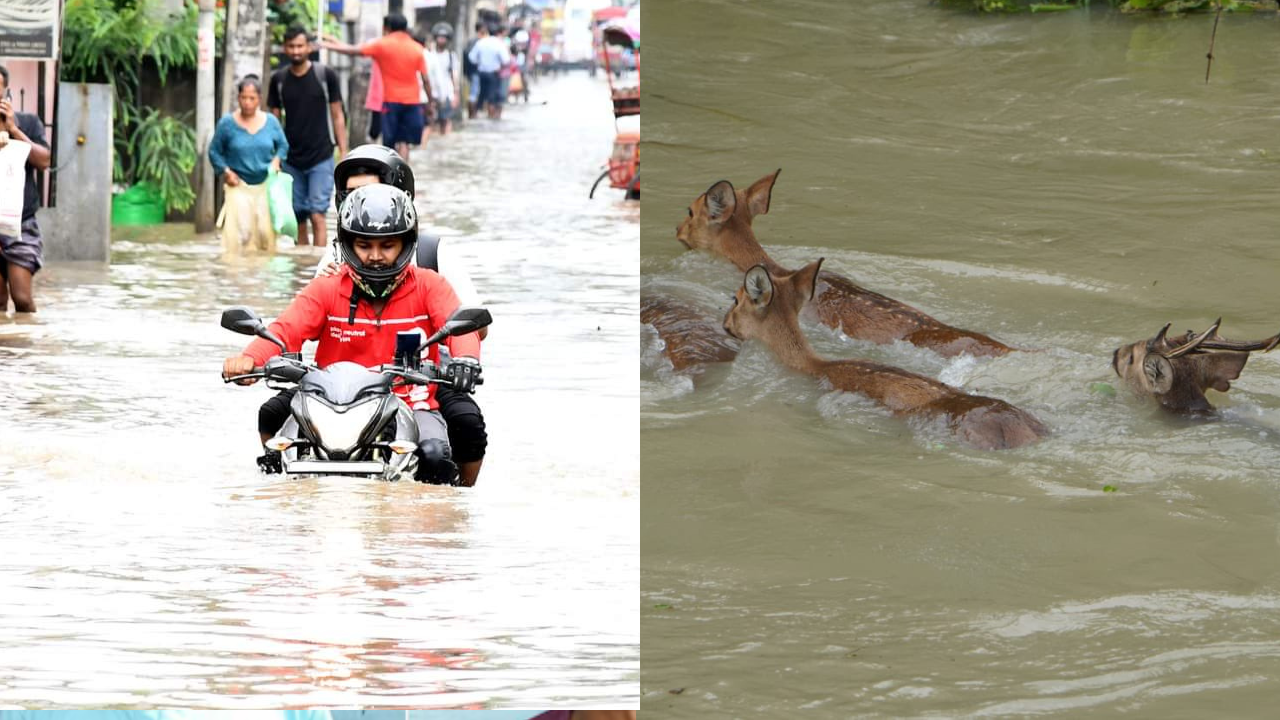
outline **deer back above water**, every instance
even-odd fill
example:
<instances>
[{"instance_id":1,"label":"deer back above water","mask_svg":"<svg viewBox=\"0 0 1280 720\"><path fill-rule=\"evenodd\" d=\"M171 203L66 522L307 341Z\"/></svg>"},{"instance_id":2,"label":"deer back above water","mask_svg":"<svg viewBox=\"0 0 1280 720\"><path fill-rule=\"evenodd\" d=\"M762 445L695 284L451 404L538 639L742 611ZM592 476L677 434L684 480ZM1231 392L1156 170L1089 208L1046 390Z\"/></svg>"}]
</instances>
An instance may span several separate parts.
<instances>
[{"instance_id":1,"label":"deer back above water","mask_svg":"<svg viewBox=\"0 0 1280 720\"><path fill-rule=\"evenodd\" d=\"M931 349L947 358L966 353L978 356L1000 356L1012 351L1010 347L983 334L950 326L908 305L866 289L840 274L821 272L814 302L820 322L838 329L850 337L883 344L900 340ZM755 216L768 213L773 186L779 174L780 170L759 179L744 191L737 191L728 180L720 180L695 199L687 209L687 216L677 228L677 239L688 248L708 252L726 259L743 271L755 265L762 265L771 273L779 276L789 272L770 257L757 240L751 225Z\"/></svg>"},{"instance_id":2,"label":"deer back above water","mask_svg":"<svg viewBox=\"0 0 1280 720\"><path fill-rule=\"evenodd\" d=\"M969 395L938 381L892 366L861 360L825 360L815 354L799 326L799 311L817 292L821 259L793 273L773 274L763 265L754 266L747 271L724 322L725 330L735 337L761 341L788 367L827 380L836 389L863 394L897 415L930 418L942 420L961 441L980 449L1015 448L1032 443L1047 435L1047 428L1033 416L1001 400L982 396Z\"/></svg>"},{"instance_id":3,"label":"deer back above water","mask_svg":"<svg viewBox=\"0 0 1280 720\"><path fill-rule=\"evenodd\" d=\"M708 364L731 361L736 358L740 345L738 340L726 334L714 317L683 301L665 294L641 294L641 322L652 326L663 342L663 352L676 371L692 370L696 372Z\"/></svg>"}]
</instances>

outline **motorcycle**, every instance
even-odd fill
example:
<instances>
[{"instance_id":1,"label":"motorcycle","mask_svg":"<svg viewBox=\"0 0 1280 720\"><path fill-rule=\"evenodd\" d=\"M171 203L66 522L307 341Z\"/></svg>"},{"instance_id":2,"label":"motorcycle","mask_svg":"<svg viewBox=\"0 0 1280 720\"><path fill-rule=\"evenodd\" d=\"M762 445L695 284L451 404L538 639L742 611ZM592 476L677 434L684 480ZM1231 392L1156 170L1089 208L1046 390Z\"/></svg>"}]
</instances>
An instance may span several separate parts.
<instances>
[{"instance_id":1,"label":"motorcycle","mask_svg":"<svg viewBox=\"0 0 1280 720\"><path fill-rule=\"evenodd\" d=\"M290 404L290 415L278 434L266 442L266 448L280 452L285 475L350 475L394 481L414 477L418 464L418 428L411 409L393 391L404 385L452 385L452 381L437 365L422 361L421 351L447 337L472 333L492 323L489 311L483 308L459 308L438 331L424 341L419 331L398 332L394 361L375 370L352 362L337 362L323 369L303 361L300 352L288 352L284 343L267 329L262 320L249 307L237 306L223 310L221 326L236 333L261 337L279 346L282 352L251 372L223 379L228 383L246 379L263 379L271 390L298 388Z\"/></svg>"}]
</instances>

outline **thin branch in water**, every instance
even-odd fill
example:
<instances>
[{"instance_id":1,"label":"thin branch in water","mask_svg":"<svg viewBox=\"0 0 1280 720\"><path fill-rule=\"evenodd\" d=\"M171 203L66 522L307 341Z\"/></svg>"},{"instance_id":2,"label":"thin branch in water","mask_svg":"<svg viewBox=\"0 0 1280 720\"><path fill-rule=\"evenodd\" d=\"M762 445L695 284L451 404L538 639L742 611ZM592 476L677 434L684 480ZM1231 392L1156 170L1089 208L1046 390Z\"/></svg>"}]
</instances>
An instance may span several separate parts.
<instances>
[{"instance_id":1,"label":"thin branch in water","mask_svg":"<svg viewBox=\"0 0 1280 720\"><path fill-rule=\"evenodd\" d=\"M1217 10L1211 36L1211 40L1207 56L1206 79L1205 81L1208 85L1212 62L1214 57L1213 50L1216 37L1216 33L1223 8L1221 0L1217 1Z\"/></svg>"}]
</instances>

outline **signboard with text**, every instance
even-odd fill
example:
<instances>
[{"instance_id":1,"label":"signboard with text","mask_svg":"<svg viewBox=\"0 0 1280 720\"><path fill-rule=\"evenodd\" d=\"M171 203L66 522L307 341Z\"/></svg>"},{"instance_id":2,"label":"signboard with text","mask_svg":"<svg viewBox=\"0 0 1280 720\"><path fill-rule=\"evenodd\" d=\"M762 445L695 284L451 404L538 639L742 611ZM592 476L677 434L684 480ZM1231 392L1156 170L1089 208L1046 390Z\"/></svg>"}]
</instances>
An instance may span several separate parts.
<instances>
[{"instance_id":1,"label":"signboard with text","mask_svg":"<svg viewBox=\"0 0 1280 720\"><path fill-rule=\"evenodd\" d=\"M42 60L57 60L59 52L57 41L59 36L58 27L59 0L3 0L0 4L0 57Z\"/></svg>"}]
</instances>

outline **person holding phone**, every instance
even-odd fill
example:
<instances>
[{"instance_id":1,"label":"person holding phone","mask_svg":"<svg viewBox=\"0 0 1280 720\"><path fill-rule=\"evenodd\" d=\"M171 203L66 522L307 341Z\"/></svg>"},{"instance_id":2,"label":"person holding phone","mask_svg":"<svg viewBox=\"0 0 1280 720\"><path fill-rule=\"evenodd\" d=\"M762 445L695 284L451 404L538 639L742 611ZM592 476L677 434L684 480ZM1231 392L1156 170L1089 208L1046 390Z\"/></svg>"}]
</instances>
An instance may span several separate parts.
<instances>
[{"instance_id":1,"label":"person holding phone","mask_svg":"<svg viewBox=\"0 0 1280 720\"><path fill-rule=\"evenodd\" d=\"M40 203L40 194L36 171L49 169L51 156L41 120L35 114L16 112L13 107L8 68L0 65L0 131L8 135L0 135L0 145L16 139L31 145L25 168L24 197L20 233L16 236L0 235L0 313L7 312L9 299L13 301L14 311L18 313L34 313L36 309L33 292L33 278L42 266L42 237L36 219L36 211Z\"/></svg>"}]
</instances>

